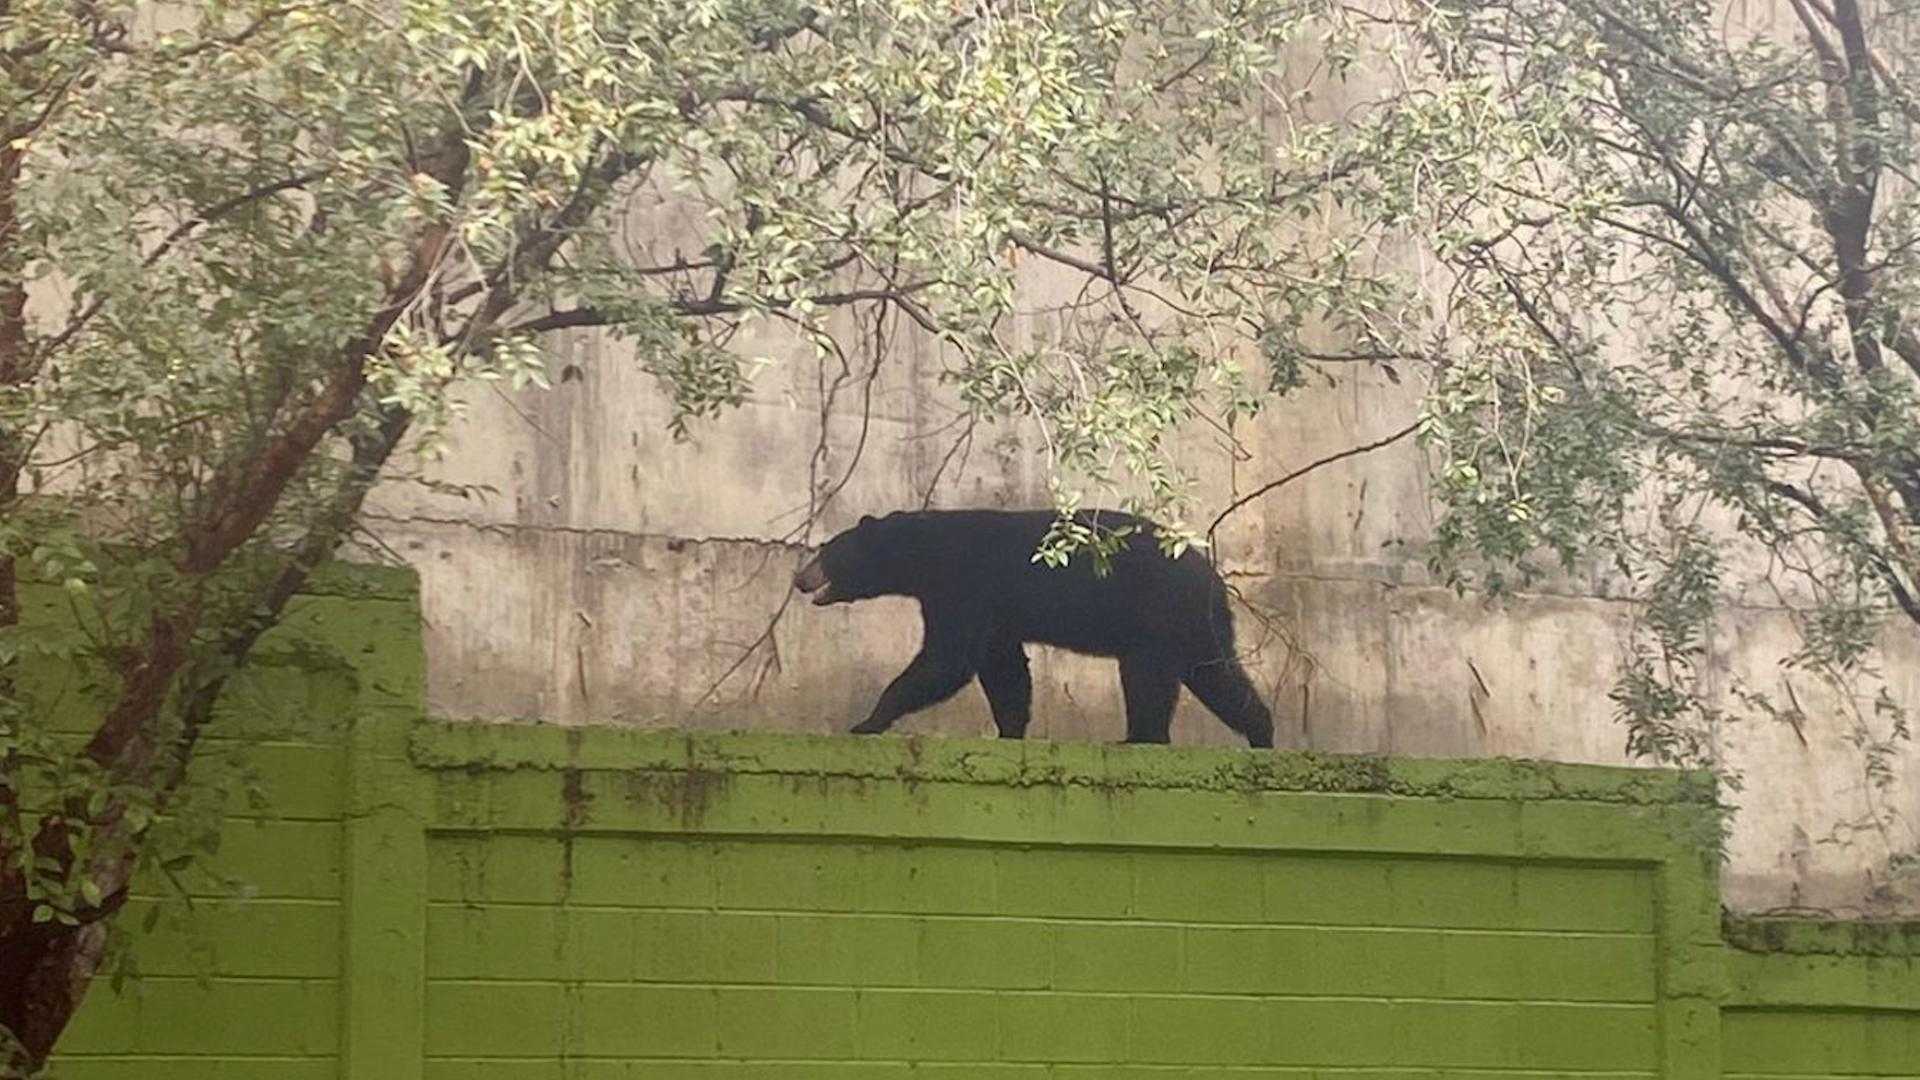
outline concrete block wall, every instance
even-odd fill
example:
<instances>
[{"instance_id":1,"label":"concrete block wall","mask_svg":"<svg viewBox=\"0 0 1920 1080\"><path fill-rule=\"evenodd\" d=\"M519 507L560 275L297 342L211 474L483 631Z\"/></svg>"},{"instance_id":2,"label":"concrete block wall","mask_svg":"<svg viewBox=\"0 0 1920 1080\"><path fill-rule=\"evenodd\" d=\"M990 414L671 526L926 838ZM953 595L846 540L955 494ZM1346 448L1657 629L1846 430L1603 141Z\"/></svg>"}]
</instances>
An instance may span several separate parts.
<instances>
[{"instance_id":1,"label":"concrete block wall","mask_svg":"<svg viewBox=\"0 0 1920 1080\"><path fill-rule=\"evenodd\" d=\"M922 844L586 838L564 843L507 837L434 843L427 932L428 1077L634 1075L737 1077L793 1076L796 1063L821 1076L1008 1075L1095 1077L1148 1066L1173 1075L1195 1068L1503 1068L1654 1075L1659 1063L1651 874L1629 869L1553 869L1371 857L1222 855ZM611 1059L600 1069L565 1071L572 1060Z\"/></svg>"},{"instance_id":2,"label":"concrete block wall","mask_svg":"<svg viewBox=\"0 0 1920 1080\"><path fill-rule=\"evenodd\" d=\"M1709 843L1716 829L1710 784L1685 773L1503 761L1428 761L1212 749L424 722L414 608L402 590L309 597L285 634L354 661L344 670L301 648L220 718L224 738L275 716L299 721L259 745L269 807L232 820L218 865L256 888L242 899L205 898L183 924L135 937L148 974L120 995L99 984L55 1064L56 1078L549 1078L1183 1080L1273 1078L1720 1077L1902 1075L1920 1010L1910 958L1857 926L1723 931ZM1870 942L1846 953L1830 935Z\"/></svg>"},{"instance_id":3,"label":"concrete block wall","mask_svg":"<svg viewBox=\"0 0 1920 1080\"><path fill-rule=\"evenodd\" d=\"M54 1075L64 1080L315 1080L343 1076L344 1023L349 1013L348 919L368 913L363 902L356 912L355 867L364 879L372 854L356 844L355 762L351 719L392 723L417 715L423 691L416 581L408 573L358 567L319 575L307 593L291 602L285 623L262 641L250 670L235 680L201 743L184 801L190 806L220 806L225 816L213 851L172 881L157 871L140 879L120 921L132 937L136 976L117 994L103 975L68 1034ZM99 713L89 710L89 681L81 671L31 672L39 700L58 703L55 722L81 740ZM53 629L70 609L60 589L28 583L22 597L27 621Z\"/></svg>"},{"instance_id":4,"label":"concrete block wall","mask_svg":"<svg viewBox=\"0 0 1920 1080\"><path fill-rule=\"evenodd\" d=\"M1722 1020L1725 1076L1730 1080L1777 1080L1781 1078L1920 1077L1920 923L1867 924L1793 919L1733 919L1727 925L1729 985Z\"/></svg>"},{"instance_id":5,"label":"concrete block wall","mask_svg":"<svg viewBox=\"0 0 1920 1080\"><path fill-rule=\"evenodd\" d=\"M790 736L433 726L412 733L414 759L431 771L421 976L427 1018L424 1076L953 1077L1287 1076L1324 1069L1412 1075L1438 1069L1555 1075L1700 1075L1713 1014L1687 987L1688 973L1717 948L1717 911L1699 843L1707 790L1691 777L1504 763L1434 767L1231 751Z\"/></svg>"}]
</instances>

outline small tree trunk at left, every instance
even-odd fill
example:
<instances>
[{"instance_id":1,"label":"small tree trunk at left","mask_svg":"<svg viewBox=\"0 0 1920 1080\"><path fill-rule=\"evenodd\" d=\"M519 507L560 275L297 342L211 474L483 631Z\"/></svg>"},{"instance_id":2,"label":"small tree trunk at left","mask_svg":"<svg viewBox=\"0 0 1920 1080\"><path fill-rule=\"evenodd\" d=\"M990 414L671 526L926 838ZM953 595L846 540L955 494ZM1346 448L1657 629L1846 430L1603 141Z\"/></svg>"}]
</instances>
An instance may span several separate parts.
<instances>
[{"instance_id":1,"label":"small tree trunk at left","mask_svg":"<svg viewBox=\"0 0 1920 1080\"><path fill-rule=\"evenodd\" d=\"M0 1062L0 1077L9 1080L34 1076L44 1067L57 1041L78 1010L104 955L108 925L98 921L72 927L55 922L32 924L0 941L0 970L8 976L0 981L0 1027L11 1033L14 1043Z\"/></svg>"},{"instance_id":2,"label":"small tree trunk at left","mask_svg":"<svg viewBox=\"0 0 1920 1080\"><path fill-rule=\"evenodd\" d=\"M47 1010L32 1006L42 993L48 976L70 971L72 963L84 950L77 933L69 933L70 943L53 947L52 927L21 922L7 916L8 909L25 910L24 880L16 874L0 872L0 928L0 966L0 1077L29 1076L42 1065L52 1043L40 1039L49 1019ZM21 154L10 145L0 147L0 395L14 391L28 379L31 365L24 323L25 291L16 271L6 266L18 238L15 195ZM14 433L0 425L0 518L11 513L19 494L20 457ZM16 626L20 618L17 570L13 554L0 549L0 629ZM12 753L0 753L0 823L19 827ZM0 706L13 704L13 673L9 664L0 664ZM65 1027L79 1001L73 1000L52 1029L53 1036ZM6 836L0 833L0 866L12 860Z\"/></svg>"},{"instance_id":3,"label":"small tree trunk at left","mask_svg":"<svg viewBox=\"0 0 1920 1080\"><path fill-rule=\"evenodd\" d=\"M107 806L90 816L87 800L75 799L63 809L42 817L25 854L52 866L52 877L65 880L79 872L102 899L95 905L35 920L36 911L47 906L33 900L26 875L15 861L0 867L0 1029L9 1037L0 1041L0 1079L31 1076L44 1064L80 1006L104 956L110 922L124 902L137 859L139 838L128 830L123 799L109 799ZM168 686L184 660L184 640L192 634L193 614L183 612L172 619L156 619L143 659L123 672L121 697L103 718L86 752L111 775L127 784L152 771L150 725L165 702ZM86 821L91 855L78 867L68 823Z\"/></svg>"},{"instance_id":4,"label":"small tree trunk at left","mask_svg":"<svg viewBox=\"0 0 1920 1080\"><path fill-rule=\"evenodd\" d=\"M0 394L6 394L27 383L35 368L25 324L26 290L17 270L6 266L16 244L19 230L15 197L21 163L19 150L0 146ZM22 454L16 434L0 425L0 518L8 514L18 499ZM13 554L0 549L0 627L16 625L19 619L17 576Z\"/></svg>"}]
</instances>

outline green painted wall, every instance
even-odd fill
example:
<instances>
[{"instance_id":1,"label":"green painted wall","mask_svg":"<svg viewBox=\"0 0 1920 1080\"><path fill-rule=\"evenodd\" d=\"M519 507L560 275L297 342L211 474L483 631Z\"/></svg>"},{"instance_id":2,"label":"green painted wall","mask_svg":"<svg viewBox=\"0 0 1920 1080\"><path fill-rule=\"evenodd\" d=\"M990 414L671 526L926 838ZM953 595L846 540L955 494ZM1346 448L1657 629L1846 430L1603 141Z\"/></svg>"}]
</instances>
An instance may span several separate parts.
<instances>
[{"instance_id":1,"label":"green painted wall","mask_svg":"<svg viewBox=\"0 0 1920 1080\"><path fill-rule=\"evenodd\" d=\"M211 865L239 883L191 872L181 878L193 900L190 911L163 880L144 881L129 904L124 925L139 927L157 905L159 919L134 947L141 976L117 996L102 980L64 1041L54 1075L69 1080L306 1080L341 1076L349 882L356 853L346 845L349 778L359 759L348 750L355 717L372 726L400 727L419 714L423 693L416 596L411 574L356 567L319 575L310 591L291 603L285 623L259 645L256 664L232 684L196 762L194 791L225 803L228 816ZM89 720L93 689L87 672L33 672L41 699L60 702L56 722L79 733ZM57 634L68 605L58 589L28 584L22 595L27 618ZM269 801L256 806L249 787Z\"/></svg>"},{"instance_id":2,"label":"green painted wall","mask_svg":"<svg viewBox=\"0 0 1920 1080\"><path fill-rule=\"evenodd\" d=\"M1722 923L1706 845L1715 828L1711 788L1689 774L1506 762L1424 762L1172 748L444 725L420 721L420 662L411 596L389 578L350 575L307 601L281 637L252 706L240 694L222 721L234 747L249 726L272 736L256 752L273 810L238 813L228 828L220 862L258 889L247 900L207 899L140 943L146 977L124 997L98 987L57 1065L59 1077L626 1080L907 1080L1517 1079L1735 1076L1920 1076L1920 979L1900 934L1798 924ZM314 645L354 658L351 673L313 664Z\"/></svg>"},{"instance_id":3,"label":"green painted wall","mask_svg":"<svg viewBox=\"0 0 1920 1080\"><path fill-rule=\"evenodd\" d=\"M427 1077L1170 1077L1342 1075L1703 1075L1717 1022L1695 974L1717 951L1718 916L1696 843L1707 791L1675 775L1492 763L1453 765L1076 745L423 727L412 734L413 756L431 770L424 976Z\"/></svg>"},{"instance_id":4,"label":"green painted wall","mask_svg":"<svg viewBox=\"0 0 1920 1080\"><path fill-rule=\"evenodd\" d=\"M1728 921L1729 993L1722 1013L1725 1074L1730 1079L1920 1076L1920 924L1823 923L1809 920L1749 919Z\"/></svg>"}]
</instances>

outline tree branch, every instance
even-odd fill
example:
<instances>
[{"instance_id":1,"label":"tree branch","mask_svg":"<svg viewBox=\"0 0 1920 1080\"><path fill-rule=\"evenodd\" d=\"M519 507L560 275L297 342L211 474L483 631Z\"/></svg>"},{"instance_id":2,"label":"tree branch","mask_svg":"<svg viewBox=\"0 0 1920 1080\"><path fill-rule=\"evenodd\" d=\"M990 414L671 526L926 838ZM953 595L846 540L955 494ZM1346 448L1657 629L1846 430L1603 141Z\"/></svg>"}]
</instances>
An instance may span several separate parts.
<instances>
[{"instance_id":1,"label":"tree branch","mask_svg":"<svg viewBox=\"0 0 1920 1080\"><path fill-rule=\"evenodd\" d=\"M584 307L553 312L499 329L496 333L503 335L540 333L563 329L620 325L625 319L621 314L592 307ZM818 307L844 306L857 303L879 301L902 303L912 295L932 286L935 282L916 282L885 288L860 289L771 302L764 306L771 310L788 310L802 299ZM707 317L744 312L752 309L750 305L735 301L683 298L668 302L675 314L696 317Z\"/></svg>"},{"instance_id":2,"label":"tree branch","mask_svg":"<svg viewBox=\"0 0 1920 1080\"><path fill-rule=\"evenodd\" d=\"M1881 553L1869 549L1865 553L1900 608L1915 624L1920 624L1920 599L1908 591L1898 574ZM1829 526L1830 514L1823 500L1813 493L1784 482L1769 478L1763 482L1766 490L1799 506L1824 530Z\"/></svg>"},{"instance_id":3,"label":"tree branch","mask_svg":"<svg viewBox=\"0 0 1920 1080\"><path fill-rule=\"evenodd\" d=\"M1881 156L1874 132L1879 127L1879 110L1875 76L1870 65L1861 16L1856 0L1836 0L1831 11L1844 56L1833 57L1830 46L1822 58L1830 102L1829 115L1835 129L1834 168L1840 183L1831 200L1822 210L1822 221L1834 243L1838 282L1857 363L1865 370L1876 370L1884 364L1872 315L1872 280L1866 257ZM1818 33L1804 4L1796 4L1810 35Z\"/></svg>"},{"instance_id":4,"label":"tree branch","mask_svg":"<svg viewBox=\"0 0 1920 1080\"><path fill-rule=\"evenodd\" d=\"M1207 532L1208 547L1214 549L1214 539L1218 529L1229 516L1248 504L1324 466L1380 449L1397 442L1418 430L1421 421L1417 419L1395 432L1375 441L1357 446L1320 458L1277 479L1264 484L1234 501L1216 516Z\"/></svg>"},{"instance_id":5,"label":"tree branch","mask_svg":"<svg viewBox=\"0 0 1920 1080\"><path fill-rule=\"evenodd\" d=\"M141 259L141 267L152 267L194 232L256 202L285 191L301 189L327 176L331 170L323 169L261 185L216 203L195 214L169 232L154 249ZM37 357L44 357L64 346L75 336L99 313L107 300L103 297L96 297L84 308L74 311L64 328L53 337L38 344L34 351Z\"/></svg>"},{"instance_id":6,"label":"tree branch","mask_svg":"<svg viewBox=\"0 0 1920 1080\"><path fill-rule=\"evenodd\" d=\"M1100 265L1039 243L1028 238L1015 234L1009 238L1017 247L1048 260L1075 270L1097 279L1109 281L1115 285L1122 284L1116 272Z\"/></svg>"}]
</instances>

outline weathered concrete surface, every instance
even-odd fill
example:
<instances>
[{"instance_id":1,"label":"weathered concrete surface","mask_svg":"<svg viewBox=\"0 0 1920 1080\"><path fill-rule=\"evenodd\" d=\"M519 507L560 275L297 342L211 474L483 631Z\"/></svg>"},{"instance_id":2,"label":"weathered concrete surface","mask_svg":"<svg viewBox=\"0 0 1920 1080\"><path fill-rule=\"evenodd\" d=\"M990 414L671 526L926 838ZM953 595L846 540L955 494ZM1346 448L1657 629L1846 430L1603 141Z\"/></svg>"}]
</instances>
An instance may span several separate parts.
<instances>
[{"instance_id":1,"label":"weathered concrete surface","mask_svg":"<svg viewBox=\"0 0 1920 1080\"><path fill-rule=\"evenodd\" d=\"M443 460L423 466L436 479L495 488L487 498L459 499L397 481L379 493L376 533L422 574L431 707L455 718L538 717L556 723L836 731L857 720L917 647L918 615L909 601L885 600L823 610L789 601L788 581L805 548L865 513L917 506L1035 506L1047 501L1039 458L1016 430L980 427L967 446L953 408L935 384L938 356L906 338L882 360L863 416L860 369L823 414L819 363L796 350L762 375L752 401L677 445L667 436L665 397L614 342L579 334L559 348L552 392L476 390ZM1432 584L1418 553L1431 521L1420 451L1409 442L1325 468L1248 508L1221 529L1221 553L1231 579L1259 611L1239 614L1243 646L1274 705L1283 746L1426 756L1503 755L1622 764L1624 736L1606 696L1631 611L1592 582L1566 581L1497 606ZM1723 747L1747 775L1726 870L1729 902L1746 910L1791 905L1873 911L1920 909L1913 891L1890 888L1869 869L1914 836L1845 830L1872 798L1842 716L1820 708L1815 687L1795 685L1815 722L1800 735L1782 724L1728 731ZM1397 430L1412 414L1413 390L1364 373L1335 388L1311 390L1237 432L1238 454L1214 431L1195 435L1180 455L1202 482L1206 510L1317 457ZM1122 733L1118 682L1111 663L1035 649L1036 738L1114 740ZM1792 632L1782 612L1753 605L1736 609L1716 643L1715 677L1768 685ZM973 689L904 725L911 731L980 734L991 730L983 697ZM1183 700L1174 725L1178 742L1232 746L1230 734L1191 700ZM835 484L861 447L853 478L805 532L808 484ZM1917 816L1914 756L1906 755L1895 797ZM1901 661L1903 686L1920 693L1920 663Z\"/></svg>"},{"instance_id":2,"label":"weathered concrete surface","mask_svg":"<svg viewBox=\"0 0 1920 1080\"><path fill-rule=\"evenodd\" d=\"M691 445L668 438L666 398L620 345L591 334L571 335L558 345L551 393L477 389L432 478L495 488L488 499L459 499L394 482L377 497L376 532L422 573L431 706L449 717L531 716L557 723L837 731L855 722L918 646L918 616L909 601L879 601L821 611L789 600L788 580L804 548L867 514L917 506L1045 506L1048 494L1033 433L1000 426L969 431L939 382L941 351L913 333L899 333L883 354L820 364L805 346L769 330L745 335L743 353L773 357L746 406L699 428ZM1254 607L1240 614L1240 632L1256 678L1270 694L1283 746L1424 756L1501 755L1623 764L1625 736L1606 694L1633 614L1600 576L1562 578L1496 606L1434 585L1420 555L1432 523L1422 453L1409 441L1327 467L1248 507L1221 528L1219 558ZM1745 775L1726 868L1728 902L1747 911L1791 905L1851 912L1920 911L1920 888L1878 876L1889 852L1920 846L1913 828L1849 830L1875 803L1845 712L1799 681L1793 689L1815 720L1803 731L1765 722L1722 734L1722 751ZM1180 449L1209 516L1236 496L1319 457L1393 433L1412 418L1419 388L1357 369L1333 387L1312 386L1232 435L1197 429ZM1734 607L1716 638L1709 685L1724 695L1737 677L1759 689L1782 689L1777 660L1795 648L1791 623L1754 579L1765 561L1735 551ZM1034 649L1035 738L1114 740L1123 728L1113 664ZM641 193L624 223L630 243L663 259L701 244L669 201ZM991 730L983 697L973 688L903 725L910 731L983 734ZM1228 731L1183 697L1173 731L1179 742L1233 745ZM1920 820L1920 764L1902 752L1892 797L1911 821ZM1907 701L1920 701L1920 652L1908 642L1893 660ZM1027 266L1022 297L1035 307L1060 294L1061 281ZM858 458L849 481L805 529L809 496L832 489ZM1739 3L1732 11L1764 32L1778 5ZM1317 106L1334 116L1353 102L1332 87ZM1047 317L1035 315L1019 332L1045 334Z\"/></svg>"}]
</instances>

